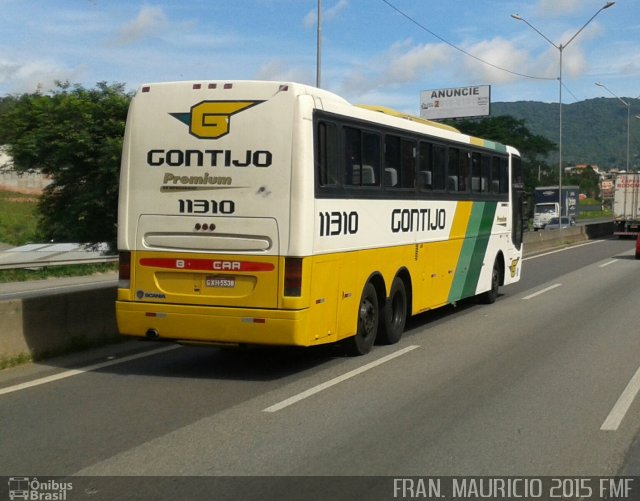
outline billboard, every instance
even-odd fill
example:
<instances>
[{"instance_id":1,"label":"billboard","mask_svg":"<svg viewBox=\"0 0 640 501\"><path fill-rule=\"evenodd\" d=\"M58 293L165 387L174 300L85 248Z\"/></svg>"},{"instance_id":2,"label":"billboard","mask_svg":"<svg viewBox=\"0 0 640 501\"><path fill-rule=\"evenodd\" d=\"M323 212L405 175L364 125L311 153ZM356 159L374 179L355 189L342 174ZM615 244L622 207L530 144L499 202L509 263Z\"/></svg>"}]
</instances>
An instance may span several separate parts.
<instances>
[{"instance_id":1,"label":"billboard","mask_svg":"<svg viewBox=\"0 0 640 501\"><path fill-rule=\"evenodd\" d=\"M490 114L490 85L480 85L455 88L428 90L422 91L420 95L420 116L425 119L432 120L436 119L470 117L487 116Z\"/></svg>"}]
</instances>

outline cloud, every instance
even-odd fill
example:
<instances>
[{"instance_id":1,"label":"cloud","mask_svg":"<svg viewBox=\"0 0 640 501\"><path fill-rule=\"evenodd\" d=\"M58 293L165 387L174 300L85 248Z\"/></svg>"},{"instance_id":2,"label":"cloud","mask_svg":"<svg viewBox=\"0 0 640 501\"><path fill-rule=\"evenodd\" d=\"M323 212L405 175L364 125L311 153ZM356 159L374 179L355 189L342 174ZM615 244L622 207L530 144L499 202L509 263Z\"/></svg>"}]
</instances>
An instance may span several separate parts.
<instances>
[{"instance_id":1,"label":"cloud","mask_svg":"<svg viewBox=\"0 0 640 501\"><path fill-rule=\"evenodd\" d=\"M400 84L423 80L427 73L435 70L446 63L452 57L452 48L444 44L424 44L404 50L402 45L396 45L391 48L390 53L388 57L391 62L385 70L383 77L383 83Z\"/></svg>"},{"instance_id":2,"label":"cloud","mask_svg":"<svg viewBox=\"0 0 640 501\"><path fill-rule=\"evenodd\" d=\"M450 48L443 44L431 44L413 45L412 40L405 40L394 44L385 52L367 61L354 62L353 67L347 71L340 90L347 95L368 93L377 89L393 88L403 84L421 81L432 71L446 63L450 53Z\"/></svg>"},{"instance_id":3,"label":"cloud","mask_svg":"<svg viewBox=\"0 0 640 501\"><path fill-rule=\"evenodd\" d=\"M517 49L511 41L501 38L495 38L464 47L465 51L491 64L486 64L455 49L448 44L440 43L415 45L410 39L392 45L387 51L368 61L356 62L350 70L346 71L338 93L348 96L367 94L397 89L404 85L419 84L434 88L474 84L501 84L514 82L523 78L498 68L526 74L531 70L533 75L554 78L554 72L549 73L550 68L531 59L525 51Z\"/></svg>"},{"instance_id":4,"label":"cloud","mask_svg":"<svg viewBox=\"0 0 640 501\"><path fill-rule=\"evenodd\" d=\"M127 46L135 43L152 33L165 27L168 23L167 18L162 9L158 7L143 6L135 19L125 25L119 30L119 34L114 43L119 46Z\"/></svg>"},{"instance_id":5,"label":"cloud","mask_svg":"<svg viewBox=\"0 0 640 501\"><path fill-rule=\"evenodd\" d=\"M510 83L523 77L515 74L516 73L547 77L546 72L541 72L540 69L528 64L529 58L526 52L517 49L511 41L499 37L491 40L485 40L464 48L465 51L491 64L484 63L471 57L461 54L460 65L456 72L471 76L473 83L487 82L497 84Z\"/></svg>"},{"instance_id":6,"label":"cloud","mask_svg":"<svg viewBox=\"0 0 640 501\"><path fill-rule=\"evenodd\" d=\"M574 78L582 77L588 70L593 57L587 58L584 47L591 41L599 38L603 32L599 24L596 22L580 33L578 37L571 39L576 33L575 29L568 30L557 36L564 46L563 53L563 76ZM559 49L544 42L540 38L539 42L544 45L537 47L544 47L543 51L534 56L534 52L520 51L521 65L520 72L531 75L553 79L557 78L559 74ZM570 45L566 43L571 40Z\"/></svg>"},{"instance_id":7,"label":"cloud","mask_svg":"<svg viewBox=\"0 0 640 501\"><path fill-rule=\"evenodd\" d=\"M259 80L266 80L288 82L294 82L312 85L315 84L315 74L308 69L299 68L293 67L283 60L279 59L274 59L262 64L256 74L255 78Z\"/></svg>"},{"instance_id":8,"label":"cloud","mask_svg":"<svg viewBox=\"0 0 640 501\"><path fill-rule=\"evenodd\" d=\"M64 67L52 60L35 60L24 63L19 63L15 61L5 60L0 60L0 85L8 89L9 92L18 94L25 93L34 92L38 90L45 92L54 89L56 81L73 81L77 76L79 71Z\"/></svg>"},{"instance_id":9,"label":"cloud","mask_svg":"<svg viewBox=\"0 0 640 501\"><path fill-rule=\"evenodd\" d=\"M322 11L322 21L324 22L333 20L342 11L348 6L348 0L339 0L334 6ZM304 17L303 23L305 28L311 28L316 26L317 20L317 8L312 10Z\"/></svg>"},{"instance_id":10,"label":"cloud","mask_svg":"<svg viewBox=\"0 0 640 501\"><path fill-rule=\"evenodd\" d=\"M575 13L584 8L585 2L584 0L539 0L536 10L542 16L551 17L568 15Z\"/></svg>"}]
</instances>

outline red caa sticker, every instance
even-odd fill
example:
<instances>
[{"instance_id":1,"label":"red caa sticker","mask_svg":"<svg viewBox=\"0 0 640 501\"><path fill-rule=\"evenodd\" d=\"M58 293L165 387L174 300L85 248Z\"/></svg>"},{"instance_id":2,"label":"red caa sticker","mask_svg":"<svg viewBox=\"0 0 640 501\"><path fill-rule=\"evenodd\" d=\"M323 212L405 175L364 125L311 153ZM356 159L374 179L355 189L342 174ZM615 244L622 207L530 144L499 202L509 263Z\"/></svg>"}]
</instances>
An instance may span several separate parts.
<instances>
[{"instance_id":1,"label":"red caa sticker","mask_svg":"<svg viewBox=\"0 0 640 501\"><path fill-rule=\"evenodd\" d=\"M168 269L200 271L212 271L255 272L265 272L272 271L276 268L272 263L207 259L186 259L164 258L144 258L140 260L140 266Z\"/></svg>"}]
</instances>

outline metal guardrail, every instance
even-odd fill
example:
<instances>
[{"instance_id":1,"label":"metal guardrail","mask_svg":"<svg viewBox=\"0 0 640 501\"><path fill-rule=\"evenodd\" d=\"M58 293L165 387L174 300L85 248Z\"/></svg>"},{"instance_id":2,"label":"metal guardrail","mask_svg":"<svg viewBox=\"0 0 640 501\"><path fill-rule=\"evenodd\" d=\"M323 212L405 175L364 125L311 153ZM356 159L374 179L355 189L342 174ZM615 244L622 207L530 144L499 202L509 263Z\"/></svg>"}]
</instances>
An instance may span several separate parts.
<instances>
[{"instance_id":1,"label":"metal guardrail","mask_svg":"<svg viewBox=\"0 0 640 501\"><path fill-rule=\"evenodd\" d=\"M48 260L40 260L17 263L0 263L0 270L17 269L23 269L42 268L54 266L91 264L101 264L113 262L118 262L118 256L103 256L105 257L68 259Z\"/></svg>"},{"instance_id":2,"label":"metal guardrail","mask_svg":"<svg viewBox=\"0 0 640 501\"><path fill-rule=\"evenodd\" d=\"M72 243L50 243L48 244L31 244L4 250L0 254L0 270L15 269L40 268L56 266L86 264L99 264L117 261L118 255L108 254L108 247L105 243L91 246Z\"/></svg>"}]
</instances>

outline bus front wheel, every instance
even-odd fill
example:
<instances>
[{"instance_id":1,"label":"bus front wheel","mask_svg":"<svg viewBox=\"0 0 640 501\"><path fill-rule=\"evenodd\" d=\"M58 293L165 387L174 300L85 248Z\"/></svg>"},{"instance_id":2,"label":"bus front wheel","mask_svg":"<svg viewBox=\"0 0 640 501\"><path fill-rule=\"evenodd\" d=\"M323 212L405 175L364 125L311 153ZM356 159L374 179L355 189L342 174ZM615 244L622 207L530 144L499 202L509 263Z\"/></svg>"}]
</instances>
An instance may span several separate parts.
<instances>
[{"instance_id":1,"label":"bus front wheel","mask_svg":"<svg viewBox=\"0 0 640 501\"><path fill-rule=\"evenodd\" d=\"M347 354L357 356L367 354L371 349L375 341L378 329L379 319L379 308L378 299L375 287L370 282L365 285L363 290L358 310L357 329L356 335L345 339L344 343Z\"/></svg>"},{"instance_id":2,"label":"bus front wheel","mask_svg":"<svg viewBox=\"0 0 640 501\"><path fill-rule=\"evenodd\" d=\"M501 279L501 269L499 261L497 257L493 265L491 277L491 288L487 291L481 294L479 298L482 303L487 304L493 304L496 300L498 296L498 292Z\"/></svg>"}]
</instances>

